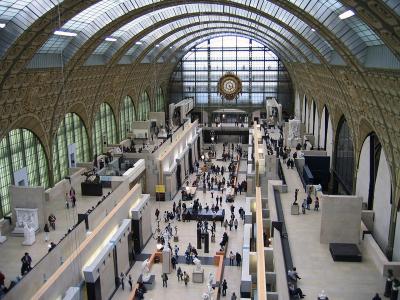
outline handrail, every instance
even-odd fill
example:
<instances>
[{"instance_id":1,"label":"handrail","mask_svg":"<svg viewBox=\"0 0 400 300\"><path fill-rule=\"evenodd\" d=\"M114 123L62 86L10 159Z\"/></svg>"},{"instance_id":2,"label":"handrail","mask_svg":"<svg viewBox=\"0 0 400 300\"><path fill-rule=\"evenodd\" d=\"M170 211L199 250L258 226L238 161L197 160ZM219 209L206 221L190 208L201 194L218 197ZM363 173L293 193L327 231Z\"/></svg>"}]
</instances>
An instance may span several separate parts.
<instances>
[{"instance_id":1,"label":"handrail","mask_svg":"<svg viewBox=\"0 0 400 300\"><path fill-rule=\"evenodd\" d=\"M257 256L257 288L258 300L265 300L267 299L265 267L265 262L263 228L262 206L261 193L261 188L256 186L256 214L257 242L256 246Z\"/></svg>"}]
</instances>

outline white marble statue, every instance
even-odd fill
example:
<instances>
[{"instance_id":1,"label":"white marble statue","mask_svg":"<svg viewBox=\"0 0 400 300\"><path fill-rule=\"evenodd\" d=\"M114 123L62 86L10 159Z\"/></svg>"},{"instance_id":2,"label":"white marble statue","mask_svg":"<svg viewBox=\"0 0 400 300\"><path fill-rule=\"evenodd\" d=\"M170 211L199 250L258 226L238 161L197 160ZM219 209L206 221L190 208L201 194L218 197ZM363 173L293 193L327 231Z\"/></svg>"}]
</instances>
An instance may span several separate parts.
<instances>
[{"instance_id":1,"label":"white marble statue","mask_svg":"<svg viewBox=\"0 0 400 300\"><path fill-rule=\"evenodd\" d=\"M202 267L201 262L196 256L193 260L193 262L195 265L195 271L197 272L201 272L202 270L201 265Z\"/></svg>"},{"instance_id":2,"label":"white marble statue","mask_svg":"<svg viewBox=\"0 0 400 300\"><path fill-rule=\"evenodd\" d=\"M214 281L214 277L215 278L213 273L210 272L209 275L208 281L208 285L211 285L212 286Z\"/></svg>"},{"instance_id":3,"label":"white marble statue","mask_svg":"<svg viewBox=\"0 0 400 300\"><path fill-rule=\"evenodd\" d=\"M142 264L142 281L145 282L149 281L151 276L150 271L150 266L149 259L146 259Z\"/></svg>"},{"instance_id":4,"label":"white marble statue","mask_svg":"<svg viewBox=\"0 0 400 300\"><path fill-rule=\"evenodd\" d=\"M24 223L24 240L22 243L22 245L32 245L35 241L35 232L34 228L31 227L27 224L29 223Z\"/></svg>"},{"instance_id":5,"label":"white marble statue","mask_svg":"<svg viewBox=\"0 0 400 300\"><path fill-rule=\"evenodd\" d=\"M288 138L290 140L295 139L300 137L300 120L294 119L293 120L289 120Z\"/></svg>"}]
</instances>

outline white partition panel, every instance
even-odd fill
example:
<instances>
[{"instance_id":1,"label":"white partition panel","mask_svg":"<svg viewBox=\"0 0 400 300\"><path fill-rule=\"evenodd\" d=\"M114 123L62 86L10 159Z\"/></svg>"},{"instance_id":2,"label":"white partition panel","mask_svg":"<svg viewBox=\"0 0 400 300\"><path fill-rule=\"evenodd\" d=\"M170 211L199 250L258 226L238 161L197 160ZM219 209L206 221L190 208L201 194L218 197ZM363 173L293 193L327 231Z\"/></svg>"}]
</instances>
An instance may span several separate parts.
<instances>
[{"instance_id":1,"label":"white partition panel","mask_svg":"<svg viewBox=\"0 0 400 300\"><path fill-rule=\"evenodd\" d=\"M369 187L370 181L370 137L368 136L364 141L360 155L358 167L357 171L356 188L356 195L357 195L363 198L363 202L366 203L368 202Z\"/></svg>"},{"instance_id":2,"label":"white partition panel","mask_svg":"<svg viewBox=\"0 0 400 300\"><path fill-rule=\"evenodd\" d=\"M387 248L388 241L389 229L391 210L391 180L389 167L384 152L382 148L379 164L377 176L375 184L374 198L374 202L373 209L375 213L373 235L377 242L379 246L383 249Z\"/></svg>"}]
</instances>

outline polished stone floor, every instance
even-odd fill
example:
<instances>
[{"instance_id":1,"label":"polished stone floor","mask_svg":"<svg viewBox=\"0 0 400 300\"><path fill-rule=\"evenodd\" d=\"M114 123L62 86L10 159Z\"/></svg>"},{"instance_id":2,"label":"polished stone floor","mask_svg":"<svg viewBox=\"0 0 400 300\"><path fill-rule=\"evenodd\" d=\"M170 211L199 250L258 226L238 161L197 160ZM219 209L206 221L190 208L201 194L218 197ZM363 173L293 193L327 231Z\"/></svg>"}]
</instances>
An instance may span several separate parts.
<instances>
[{"instance_id":1,"label":"polished stone floor","mask_svg":"<svg viewBox=\"0 0 400 300\"><path fill-rule=\"evenodd\" d=\"M70 227L77 223L78 219L78 213L83 213L93 206L103 197L99 196L80 196L80 186L74 186L77 193L77 200L75 208L66 209L65 204L65 198L57 199L48 203L46 208L48 212L53 213L56 217L56 230L51 230L49 234L49 241L45 242L45 235L41 227L36 234L36 240L34 244L30 246L23 246L22 243L24 239L23 236L13 236L8 232L3 232L3 235L7 235L7 241L3 244L0 245L0 271L6 276L5 285L9 286L10 281L13 280L20 275L21 265L21 259L25 252L28 252L32 258L32 267L42 259L48 252L48 245L51 241L57 243L63 237ZM112 189L107 189L103 188L103 195L107 194Z\"/></svg>"},{"instance_id":2,"label":"polished stone floor","mask_svg":"<svg viewBox=\"0 0 400 300\"><path fill-rule=\"evenodd\" d=\"M175 271L169 275L168 288L163 288L161 278L161 264L155 264L151 271L156 277L156 283L154 289L145 294L145 299L201 299L202 294L207 290L205 281L204 284L190 282L186 288L183 283L178 282ZM179 248L179 255L183 256L189 242L196 247L196 221L182 222L175 221L170 225L178 227L179 242L175 243L171 241L172 248L177 244ZM230 267L228 261L228 266L225 265L224 277L228 284L227 299L229 299L234 291L239 296L240 286L241 268L236 266ZM239 221L237 232L233 227L231 232L228 227L227 232L229 237L228 250L227 254L229 255L229 251L242 253L243 239L243 221ZM215 202L215 196L223 196L223 202L222 206L230 217L230 209L231 203L225 203L225 193L218 192L214 192L214 198L211 198L211 194L208 190L204 194L202 190L197 190L194 199L198 198L204 207L207 202L211 208L211 204ZM217 223L216 238L216 243L210 243L209 253L204 253L204 247L198 251L198 256L212 258L219 249L219 243L225 230L218 221ZM159 202L152 202L152 223L154 228L156 225L156 221L154 213L157 207L161 212L160 217L166 209L172 211L172 206L174 201L178 202L180 198L179 192L173 201ZM245 201L245 192L241 195L237 195L233 204L235 207L235 215L240 220L238 211L241 206L244 207ZM129 272L135 282L140 275L141 269L142 261L137 261ZM141 253L150 254L154 252L156 248L156 241L151 239ZM129 292L126 288L123 292L120 287L112 299L127 299ZM188 272L191 279L194 266L183 263L178 263L182 270ZM213 264L203 264L206 279L210 272L215 272L216 268ZM214 164L227 167L230 162L217 161L213 160ZM216 149L218 159L221 155L223 146L218 144ZM239 182L246 179L246 174L239 174ZM166 224L162 219L159 227L164 228ZM190 205L193 201L185 201L186 205ZM227 171L224 175L227 180L229 175ZM242 160L241 163L246 165L246 160Z\"/></svg>"},{"instance_id":3,"label":"polished stone floor","mask_svg":"<svg viewBox=\"0 0 400 300\"><path fill-rule=\"evenodd\" d=\"M300 276L299 286L307 296L306 299L316 299L321 290L325 290L329 299L340 300L365 300L372 299L377 291L382 298L385 280L379 273L371 259L363 250L363 241L360 245L360 249L363 255L363 260L361 263L351 262L334 262L330 254L328 244L323 244L319 243L320 235L321 211L312 211L314 206L312 203L312 209L305 214L295 215L290 215L290 208L291 204L294 200L294 192L296 188L299 188L298 202L301 203L306 196L296 169L287 169L285 165L283 168L288 187L288 193L281 193L282 203L294 266L296 266ZM324 204L323 201L320 202L321 208ZM344 223L343 230L346 230Z\"/></svg>"}]
</instances>

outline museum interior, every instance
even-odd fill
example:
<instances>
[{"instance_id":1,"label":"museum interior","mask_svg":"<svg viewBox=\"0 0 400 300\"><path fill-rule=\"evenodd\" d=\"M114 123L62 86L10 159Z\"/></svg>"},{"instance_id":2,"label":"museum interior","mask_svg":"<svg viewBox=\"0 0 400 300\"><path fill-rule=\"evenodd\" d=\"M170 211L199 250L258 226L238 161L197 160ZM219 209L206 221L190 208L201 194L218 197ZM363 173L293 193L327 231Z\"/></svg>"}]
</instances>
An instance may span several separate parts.
<instances>
[{"instance_id":1,"label":"museum interior","mask_svg":"<svg viewBox=\"0 0 400 300\"><path fill-rule=\"evenodd\" d=\"M228 299L279 300L300 299L361 300L400 299L400 136L400 1L396 0L219 0L190 1L162 0L0 0L0 300L194 299L211 300Z\"/></svg>"}]
</instances>

